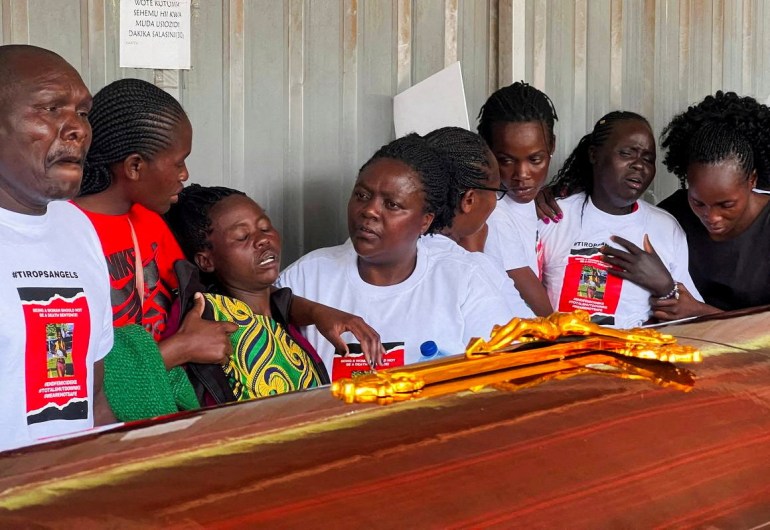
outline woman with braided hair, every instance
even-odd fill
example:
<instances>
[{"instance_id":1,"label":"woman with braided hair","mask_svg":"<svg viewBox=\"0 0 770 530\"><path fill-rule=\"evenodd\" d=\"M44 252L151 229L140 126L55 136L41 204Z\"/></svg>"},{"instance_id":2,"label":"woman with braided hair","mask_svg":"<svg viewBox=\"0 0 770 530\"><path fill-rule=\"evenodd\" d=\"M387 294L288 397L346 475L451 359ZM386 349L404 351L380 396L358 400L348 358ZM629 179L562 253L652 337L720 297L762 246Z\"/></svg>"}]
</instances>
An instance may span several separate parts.
<instances>
[{"instance_id":1,"label":"woman with braided hair","mask_svg":"<svg viewBox=\"0 0 770 530\"><path fill-rule=\"evenodd\" d=\"M302 336L289 323L289 310L292 299L290 289L272 289L279 272L281 238L265 211L242 192L220 186L206 187L193 184L186 187L165 217L185 253L191 278L199 277L205 283L197 282L179 297L189 296L193 290L204 290L208 309L213 319L237 323L238 329L231 337L234 353L225 367L195 365L188 368L188 375L202 402L238 401L316 387L330 382L323 364Z\"/></svg>"},{"instance_id":2,"label":"woman with braided hair","mask_svg":"<svg viewBox=\"0 0 770 530\"><path fill-rule=\"evenodd\" d=\"M455 213L450 225L439 232L422 239L425 244L437 250L455 253L478 263L508 302L513 316L527 318L535 316L500 266L488 255L483 253L487 232L487 220L497 204L508 191L501 182L498 163L483 139L477 134L459 127L445 127L426 134L425 139L430 146L440 154L452 170L446 174L449 206Z\"/></svg>"},{"instance_id":3,"label":"woman with braided hair","mask_svg":"<svg viewBox=\"0 0 770 530\"><path fill-rule=\"evenodd\" d=\"M100 238L110 271L114 326L122 330L132 323L141 326L158 342L145 355L160 356L167 370L184 365L190 370L196 366L221 371L218 365L229 364L233 349L230 335L240 329L234 322L204 319L207 303L201 293L193 293L191 304L179 305L176 292L183 289L175 265L184 262L184 255L160 214L166 213L177 200L188 177L185 161L191 150L192 127L182 107L173 97L150 83L136 79L124 79L109 84L95 95L89 119L93 130L93 140L86 160L81 193L75 202L92 221ZM375 331L359 318L297 297L290 297L291 317L293 324L313 323L338 346L342 331L350 331L359 337L371 355L380 355L382 347ZM126 380L120 378L114 386L117 397L125 393ZM232 394L220 393L212 397L214 402L227 401Z\"/></svg>"},{"instance_id":4,"label":"woman with braided hair","mask_svg":"<svg viewBox=\"0 0 770 530\"><path fill-rule=\"evenodd\" d=\"M543 224L542 232L544 263L543 280L553 306L559 311L585 310L592 314L592 321L610 326L626 328L638 326L649 320L651 313L650 298L668 300L678 296L680 282L697 295L687 269L687 245L684 233L671 215L639 199L654 179L656 154L654 136L646 119L636 113L616 111L601 117L590 133L583 137L558 173L553 187L563 198L559 202L565 217L558 223Z\"/></svg>"},{"instance_id":5,"label":"woman with braided hair","mask_svg":"<svg viewBox=\"0 0 770 530\"><path fill-rule=\"evenodd\" d=\"M683 188L659 205L676 217L687 235L690 273L706 304L700 304L685 292L676 300L656 304L656 316L662 319L671 319L721 310L731 310L770 304L770 288L768 264L770 260L770 240L766 237L770 226L770 196L759 191L770 187L770 109L753 98L720 91L674 117L662 133L662 145L667 151L664 161L666 167L680 179Z\"/></svg>"},{"instance_id":6,"label":"woman with braided hair","mask_svg":"<svg viewBox=\"0 0 770 530\"><path fill-rule=\"evenodd\" d=\"M484 252L495 258L506 271L524 300L537 315L544 316L552 313L552 307L540 281L540 247L535 198L545 182L555 145L554 123L558 118L552 103L546 94L523 82L518 82L494 92L480 110L478 131L490 147L499 164L502 182L509 192L497 205L487 222L489 228Z\"/></svg>"},{"instance_id":7,"label":"woman with braided hair","mask_svg":"<svg viewBox=\"0 0 770 530\"><path fill-rule=\"evenodd\" d=\"M438 252L422 242L422 235L440 232L451 224L458 197L450 202L447 176L452 170L437 150L417 134L410 134L382 147L361 168L348 203L348 225L350 240L340 246L320 249L308 254L281 273L280 284L291 288L297 294L364 317L379 333L386 352L379 366L392 368L421 360L421 345L429 341L435 341L441 351L460 354L472 337L488 337L493 324L507 322L511 316L507 303L475 263L453 253ZM314 329L307 329L306 335L323 360L333 380L367 368L362 358L336 356ZM349 351L356 352L357 344L349 343Z\"/></svg>"},{"instance_id":8,"label":"woman with braided hair","mask_svg":"<svg viewBox=\"0 0 770 530\"><path fill-rule=\"evenodd\" d=\"M228 333L235 330L233 324L206 322L200 318L203 301L198 297L196 310L189 314L177 332L176 318L169 318L179 284L173 264L184 257L176 241L160 216L175 202L189 175L184 161L191 152L192 128L186 114L176 99L151 83L137 79L122 79L107 85L95 95L92 111L89 116L94 137L86 160L80 196L74 201L92 221L100 238L110 272L114 326L120 327L130 324L140 324L158 341L162 357L168 369L190 361L224 363L231 353Z\"/></svg>"}]
</instances>

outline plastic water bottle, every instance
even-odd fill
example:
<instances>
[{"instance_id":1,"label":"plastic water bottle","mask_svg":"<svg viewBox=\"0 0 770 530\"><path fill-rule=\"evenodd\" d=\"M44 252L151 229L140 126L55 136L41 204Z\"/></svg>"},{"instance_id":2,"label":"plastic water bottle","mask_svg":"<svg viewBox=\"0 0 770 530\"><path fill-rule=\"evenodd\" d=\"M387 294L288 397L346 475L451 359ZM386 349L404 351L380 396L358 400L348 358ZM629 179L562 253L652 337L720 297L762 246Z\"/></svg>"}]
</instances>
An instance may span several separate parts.
<instances>
[{"instance_id":1,"label":"plastic water bottle","mask_svg":"<svg viewBox=\"0 0 770 530\"><path fill-rule=\"evenodd\" d=\"M420 345L420 351L422 356L421 361L425 361L435 359L446 357L449 355L438 348L437 344L433 341L426 341Z\"/></svg>"}]
</instances>

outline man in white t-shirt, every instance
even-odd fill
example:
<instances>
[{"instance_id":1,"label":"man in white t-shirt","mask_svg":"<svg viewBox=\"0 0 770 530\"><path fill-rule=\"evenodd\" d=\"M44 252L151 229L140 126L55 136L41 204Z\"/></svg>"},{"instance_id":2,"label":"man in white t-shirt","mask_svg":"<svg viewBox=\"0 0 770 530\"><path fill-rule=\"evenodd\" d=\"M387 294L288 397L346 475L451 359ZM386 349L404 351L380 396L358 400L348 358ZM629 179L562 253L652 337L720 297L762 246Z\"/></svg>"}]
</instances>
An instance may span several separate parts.
<instances>
[{"instance_id":1,"label":"man in white t-shirt","mask_svg":"<svg viewBox=\"0 0 770 530\"><path fill-rule=\"evenodd\" d=\"M112 347L112 322L107 269L96 234L87 218L66 200L75 196L80 185L85 157L92 136L87 117L92 98L76 70L54 53L31 45L0 46L0 72L4 87L0 92L0 241L4 250L0 256L0 367L3 379L0 389L0 451L31 444L49 437L72 433L114 420L102 390L102 359ZM48 357L48 341L58 339L58 329L70 329L64 352L68 366L64 374L56 369L57 359Z\"/></svg>"}]
</instances>

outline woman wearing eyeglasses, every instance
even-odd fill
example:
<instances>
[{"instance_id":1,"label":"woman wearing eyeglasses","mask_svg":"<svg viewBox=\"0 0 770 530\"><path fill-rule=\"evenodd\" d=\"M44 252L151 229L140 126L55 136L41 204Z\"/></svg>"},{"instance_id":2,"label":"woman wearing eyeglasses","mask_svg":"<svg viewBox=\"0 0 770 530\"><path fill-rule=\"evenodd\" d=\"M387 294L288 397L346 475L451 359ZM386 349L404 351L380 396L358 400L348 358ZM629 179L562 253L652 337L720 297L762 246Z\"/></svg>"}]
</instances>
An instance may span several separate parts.
<instances>
[{"instance_id":1,"label":"woman wearing eyeglasses","mask_svg":"<svg viewBox=\"0 0 770 530\"><path fill-rule=\"evenodd\" d=\"M424 244L432 249L460 255L464 258L478 264L480 269L504 296L511 310L511 315L529 319L534 315L501 267L491 257L482 253L487 235L487 220L499 201L506 195L507 190L501 182L498 163L483 139L477 134L458 127L445 127L426 134L425 141L451 166L447 181L449 210L455 212L451 222L440 233L422 237Z\"/></svg>"},{"instance_id":2,"label":"woman wearing eyeglasses","mask_svg":"<svg viewBox=\"0 0 770 530\"><path fill-rule=\"evenodd\" d=\"M507 194L497 205L488 221L489 231L483 251L497 260L507 273L524 300L537 315L544 316L553 312L547 293L539 279L542 259L538 228L538 221L534 199L545 183L555 146L554 123L558 118L552 103L546 94L525 83L518 82L494 92L482 108L479 117L478 132L486 141L499 164L502 182L508 190Z\"/></svg>"}]
</instances>

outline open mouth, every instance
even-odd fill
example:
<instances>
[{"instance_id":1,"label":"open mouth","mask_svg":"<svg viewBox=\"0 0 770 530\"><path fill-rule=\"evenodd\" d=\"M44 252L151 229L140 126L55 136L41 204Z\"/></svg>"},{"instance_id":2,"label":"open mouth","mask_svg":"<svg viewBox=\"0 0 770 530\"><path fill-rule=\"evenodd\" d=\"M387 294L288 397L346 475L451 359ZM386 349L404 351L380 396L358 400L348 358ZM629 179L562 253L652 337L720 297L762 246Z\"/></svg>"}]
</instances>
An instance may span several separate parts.
<instances>
[{"instance_id":1,"label":"open mouth","mask_svg":"<svg viewBox=\"0 0 770 530\"><path fill-rule=\"evenodd\" d=\"M260 267L265 266L269 266L278 262L278 256L273 251L269 251L262 254L259 259L258 263Z\"/></svg>"},{"instance_id":2,"label":"open mouth","mask_svg":"<svg viewBox=\"0 0 770 530\"><path fill-rule=\"evenodd\" d=\"M377 237L378 235L377 233L372 230L368 228L363 226L359 226L356 230L357 235L368 238L373 237Z\"/></svg>"},{"instance_id":3,"label":"open mouth","mask_svg":"<svg viewBox=\"0 0 770 530\"><path fill-rule=\"evenodd\" d=\"M631 188L637 190L641 190L641 189L643 185L643 181L641 177L631 177L626 180L627 185Z\"/></svg>"}]
</instances>

